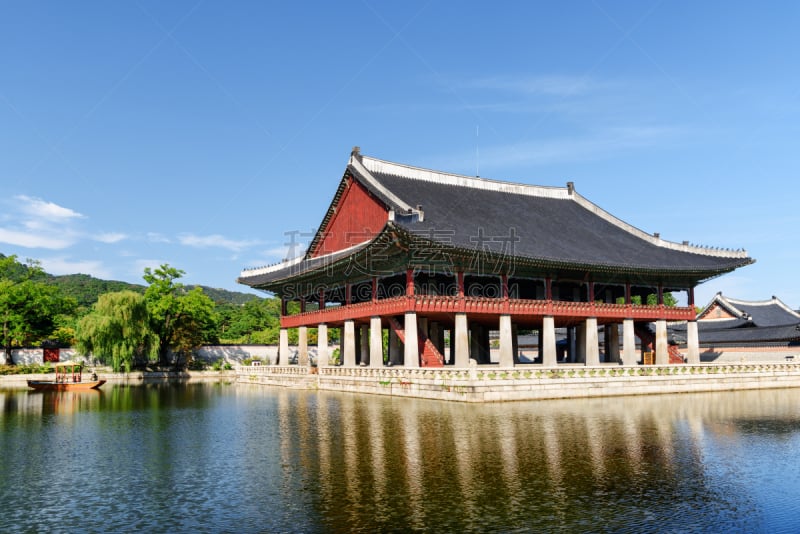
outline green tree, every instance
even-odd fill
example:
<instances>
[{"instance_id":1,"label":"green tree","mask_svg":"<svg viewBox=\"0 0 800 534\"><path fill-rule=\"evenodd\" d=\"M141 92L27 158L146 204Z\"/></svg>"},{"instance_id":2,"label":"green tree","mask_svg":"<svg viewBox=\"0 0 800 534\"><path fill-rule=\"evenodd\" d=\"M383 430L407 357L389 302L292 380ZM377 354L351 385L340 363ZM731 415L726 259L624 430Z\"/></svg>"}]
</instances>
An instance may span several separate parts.
<instances>
[{"instance_id":1,"label":"green tree","mask_svg":"<svg viewBox=\"0 0 800 534\"><path fill-rule=\"evenodd\" d=\"M194 287L191 291L177 298L177 312L173 319L170 347L173 351L187 360L195 349L205 344L218 344L218 338L216 333L218 317L215 311L215 304L204 292L200 287Z\"/></svg>"},{"instance_id":2,"label":"green tree","mask_svg":"<svg viewBox=\"0 0 800 534\"><path fill-rule=\"evenodd\" d=\"M170 348L181 354L187 354L205 342L215 342L217 317L214 311L214 302L204 294L202 288L196 287L187 293L185 286L175 281L183 276L185 272L163 263L158 269L145 268L143 278L149 285L145 291L145 298L150 315L152 331L158 336L158 358L160 366L168 364Z\"/></svg>"},{"instance_id":3,"label":"green tree","mask_svg":"<svg viewBox=\"0 0 800 534\"><path fill-rule=\"evenodd\" d=\"M677 306L677 300L671 292L665 292L663 295L664 305L668 307L673 307ZM657 305L658 299L657 294L648 294L646 298L646 305ZM632 304L641 305L642 303L642 298L638 295L633 295L631 299ZM616 299L616 304L625 304L625 299L623 296Z\"/></svg>"},{"instance_id":4,"label":"green tree","mask_svg":"<svg viewBox=\"0 0 800 534\"><path fill-rule=\"evenodd\" d=\"M13 347L20 347L40 342L51 334L55 327L56 316L72 312L75 306L74 300L61 296L58 289L41 281L44 274L39 263L29 259L26 264L20 264L14 255L0 258L0 337L7 364L13 364L10 354Z\"/></svg>"},{"instance_id":5,"label":"green tree","mask_svg":"<svg viewBox=\"0 0 800 534\"><path fill-rule=\"evenodd\" d=\"M140 294L127 290L101 295L89 314L79 320L77 328L77 349L84 354L91 354L105 364L110 364L115 373L124 370L129 373L133 365L157 358L158 339L150 327L150 317L144 297Z\"/></svg>"},{"instance_id":6,"label":"green tree","mask_svg":"<svg viewBox=\"0 0 800 534\"><path fill-rule=\"evenodd\" d=\"M167 363L169 350L179 309L178 295L183 291L183 284L174 281L186 274L182 270L171 267L167 264L163 264L154 270L148 267L144 269L143 279L150 285L145 291L145 297L150 315L152 329L159 338L158 356L159 364L163 365Z\"/></svg>"},{"instance_id":7,"label":"green tree","mask_svg":"<svg viewBox=\"0 0 800 534\"><path fill-rule=\"evenodd\" d=\"M257 299L248 302L232 311L224 339L236 343L268 343L277 342L279 327L280 301L276 299ZM272 338L276 341L264 341ZM259 338L257 342L253 337Z\"/></svg>"}]
</instances>

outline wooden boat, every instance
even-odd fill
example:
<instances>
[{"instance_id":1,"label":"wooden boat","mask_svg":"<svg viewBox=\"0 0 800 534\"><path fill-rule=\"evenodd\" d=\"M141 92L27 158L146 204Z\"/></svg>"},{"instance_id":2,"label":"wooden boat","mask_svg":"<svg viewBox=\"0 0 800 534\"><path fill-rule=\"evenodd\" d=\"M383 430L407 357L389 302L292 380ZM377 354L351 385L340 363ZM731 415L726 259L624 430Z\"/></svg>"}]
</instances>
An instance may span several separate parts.
<instances>
[{"instance_id":1,"label":"wooden boat","mask_svg":"<svg viewBox=\"0 0 800 534\"><path fill-rule=\"evenodd\" d=\"M103 385L106 381L97 379L96 375L92 374L92 379L87 381L82 381L82 373L83 363L77 362L66 361L64 362L58 362L54 364L56 374L55 379L51 381L33 380L27 381L29 387L38 390L62 391L69 390L87 390L96 389Z\"/></svg>"}]
</instances>

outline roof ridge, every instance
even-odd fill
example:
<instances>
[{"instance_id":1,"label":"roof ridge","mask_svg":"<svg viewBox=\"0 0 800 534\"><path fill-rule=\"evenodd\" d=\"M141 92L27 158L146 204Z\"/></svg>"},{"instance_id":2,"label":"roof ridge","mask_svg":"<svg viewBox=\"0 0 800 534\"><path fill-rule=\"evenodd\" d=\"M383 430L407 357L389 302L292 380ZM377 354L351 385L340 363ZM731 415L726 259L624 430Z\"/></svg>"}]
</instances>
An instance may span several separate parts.
<instances>
[{"instance_id":1,"label":"roof ridge","mask_svg":"<svg viewBox=\"0 0 800 534\"><path fill-rule=\"evenodd\" d=\"M698 316L698 318L706 314L707 311L711 309L712 304L716 303L731 314L734 315L736 319L745 319L747 314L744 311L737 308L735 304L730 301L730 299L723 295L722 292L717 292L710 302ZM715 320L720 318L715 318L713 319L703 319L706 320ZM731 318L724 318L729 320Z\"/></svg>"},{"instance_id":2,"label":"roof ridge","mask_svg":"<svg viewBox=\"0 0 800 534\"><path fill-rule=\"evenodd\" d=\"M453 185L506 193L560 199L570 199L570 187L545 186L519 183L450 173L383 160L359 154L352 156L351 160L359 160L368 171L386 174L412 179L448 185Z\"/></svg>"},{"instance_id":3,"label":"roof ridge","mask_svg":"<svg viewBox=\"0 0 800 534\"><path fill-rule=\"evenodd\" d=\"M796 317L800 320L800 313L792 309L776 296L772 296L771 299L760 301L747 301L739 299L734 299L728 298L728 302L734 302L739 305L762 306L775 305Z\"/></svg>"}]
</instances>

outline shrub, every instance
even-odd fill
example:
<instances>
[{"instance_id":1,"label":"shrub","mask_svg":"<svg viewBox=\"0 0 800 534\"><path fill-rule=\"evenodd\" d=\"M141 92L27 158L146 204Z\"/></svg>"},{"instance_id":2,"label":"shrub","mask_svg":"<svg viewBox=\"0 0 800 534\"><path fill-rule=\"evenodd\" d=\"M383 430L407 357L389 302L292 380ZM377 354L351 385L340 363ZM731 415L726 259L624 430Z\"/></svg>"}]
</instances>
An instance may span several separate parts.
<instances>
[{"instance_id":1,"label":"shrub","mask_svg":"<svg viewBox=\"0 0 800 534\"><path fill-rule=\"evenodd\" d=\"M188 370L195 371L202 371L206 369L206 362L202 360L193 359L188 362L186 366Z\"/></svg>"},{"instance_id":2,"label":"shrub","mask_svg":"<svg viewBox=\"0 0 800 534\"><path fill-rule=\"evenodd\" d=\"M53 368L49 362L42 364L33 364L11 365L0 365L0 375L34 374L44 374L53 372Z\"/></svg>"}]
</instances>

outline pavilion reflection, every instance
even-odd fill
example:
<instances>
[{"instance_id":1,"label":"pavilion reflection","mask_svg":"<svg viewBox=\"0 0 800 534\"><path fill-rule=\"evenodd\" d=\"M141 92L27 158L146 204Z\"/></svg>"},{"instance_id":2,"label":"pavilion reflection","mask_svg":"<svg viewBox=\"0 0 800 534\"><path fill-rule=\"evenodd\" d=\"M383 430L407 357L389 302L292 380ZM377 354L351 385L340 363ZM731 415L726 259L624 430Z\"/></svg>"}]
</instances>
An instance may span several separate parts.
<instances>
[{"instance_id":1,"label":"pavilion reflection","mask_svg":"<svg viewBox=\"0 0 800 534\"><path fill-rule=\"evenodd\" d=\"M737 428L737 422L757 420L761 412L785 413L788 420L798 422L797 394L788 395L780 389L720 394L703 394L552 401L487 405L459 404L413 399L322 392L285 395L278 394L281 463L289 470L294 456L301 455L306 476L318 487L321 510L354 524L370 513L379 518L393 508L386 503L403 502L403 520L413 528L424 526L431 514L456 514L465 524L485 513L488 503L506 502L510 508L537 498L554 515L569 508L572 494L587 494L586 489L622 491L638 495L650 495L663 490L679 492L679 478L694 470L702 485L704 465L703 456L709 440Z\"/></svg>"}]
</instances>

